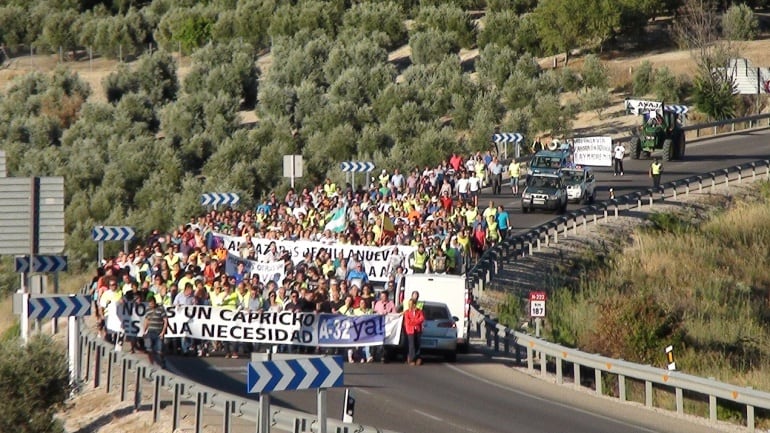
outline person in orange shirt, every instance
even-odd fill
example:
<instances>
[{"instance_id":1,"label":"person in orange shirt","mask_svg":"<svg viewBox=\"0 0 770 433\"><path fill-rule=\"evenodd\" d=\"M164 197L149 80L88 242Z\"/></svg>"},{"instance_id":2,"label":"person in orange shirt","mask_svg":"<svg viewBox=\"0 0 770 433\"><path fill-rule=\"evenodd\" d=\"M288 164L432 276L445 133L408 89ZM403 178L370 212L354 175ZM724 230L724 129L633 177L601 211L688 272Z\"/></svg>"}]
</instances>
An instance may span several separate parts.
<instances>
[{"instance_id":1,"label":"person in orange shirt","mask_svg":"<svg viewBox=\"0 0 770 433\"><path fill-rule=\"evenodd\" d=\"M417 302L414 298L409 300L409 308L405 311L403 320L408 346L407 363L411 365L421 365L422 361L420 357L420 342L423 326L425 319L423 311L417 308Z\"/></svg>"}]
</instances>

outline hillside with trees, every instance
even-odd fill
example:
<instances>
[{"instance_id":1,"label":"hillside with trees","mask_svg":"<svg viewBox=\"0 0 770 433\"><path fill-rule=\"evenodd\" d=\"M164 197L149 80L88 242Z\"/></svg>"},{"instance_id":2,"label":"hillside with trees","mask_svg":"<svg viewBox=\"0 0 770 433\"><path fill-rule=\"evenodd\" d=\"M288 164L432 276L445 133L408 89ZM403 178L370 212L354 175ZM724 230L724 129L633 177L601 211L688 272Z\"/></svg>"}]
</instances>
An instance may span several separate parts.
<instances>
[{"instance_id":1,"label":"hillside with trees","mask_svg":"<svg viewBox=\"0 0 770 433\"><path fill-rule=\"evenodd\" d=\"M383 168L434 165L452 152L465 153L488 149L494 129L570 137L575 114L586 109L602 113L612 92L630 91L611 87L601 57L611 52L643 49L651 19L668 16L666 38L655 37L661 47L681 45L701 50L704 68L719 63L733 49L720 43L723 33L737 39L755 39L761 32L753 9L768 7L767 0L729 7L719 33L709 33L696 40L677 39L675 29L703 28L703 17L676 0L608 0L597 6L588 0L456 0L452 1L240 0L164 0L142 1L108 0L0 1L0 38L6 62L31 51L59 54L63 65L51 74L39 72L19 77L0 95L0 148L6 151L10 176L65 176L67 253L71 269L83 268L96 257L96 244L90 240L90 228L100 224L133 226L142 237L155 228L168 229L201 211L198 196L207 191L239 192L244 207L253 207L268 191L288 189L288 179L282 178L282 154L303 154L306 170L299 186L314 185L328 175L341 183L340 160L368 160ZM668 98L690 98L701 108L728 106L733 110L703 111L712 118L740 114L740 102L705 75L691 79L650 67L636 73L632 90ZM66 64L87 59L90 53L124 62L103 81L101 88L90 88ZM190 72L179 79L176 54L191 56ZM561 54L560 67L543 69L539 57ZM408 44L411 56L389 62L389 52ZM238 114L253 110L258 122L244 125ZM270 68L263 73L257 66L259 56L271 56ZM723 11L713 6L702 8L706 17L717 19ZM16 275L3 272L4 287L14 287ZM458 53L478 49L478 55L464 62ZM580 67L570 67L570 54L581 55ZM93 93L102 93L106 102L88 101ZM709 4L698 0L685 0L685 4Z\"/></svg>"}]
</instances>

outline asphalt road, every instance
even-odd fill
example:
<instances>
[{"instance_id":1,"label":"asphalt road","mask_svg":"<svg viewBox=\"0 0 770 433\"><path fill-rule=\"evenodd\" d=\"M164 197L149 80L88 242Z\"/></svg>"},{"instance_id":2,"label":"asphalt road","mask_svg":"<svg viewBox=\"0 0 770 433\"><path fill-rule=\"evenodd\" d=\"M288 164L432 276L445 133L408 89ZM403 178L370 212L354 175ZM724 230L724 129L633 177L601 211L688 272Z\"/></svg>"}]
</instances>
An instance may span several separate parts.
<instances>
[{"instance_id":1,"label":"asphalt road","mask_svg":"<svg viewBox=\"0 0 770 433\"><path fill-rule=\"evenodd\" d=\"M353 389L356 399L355 422L403 432L509 432L532 433L573 432L578 433L675 432L679 433L712 431L705 425L619 403L538 380L512 370L508 360L495 358L478 353L459 355L457 364L446 364L437 359L420 367L412 367L401 364L345 364L345 385ZM662 183L750 161L770 158L770 132L760 131L688 144L686 161L665 162ZM227 392L245 396L246 359L233 360L220 358L177 358L172 360L175 369L192 379ZM596 168L598 199L607 199L609 188L614 188L616 195L651 187L647 171L650 161L625 161L625 177L614 177L610 167ZM555 214L521 214L518 200L507 190L500 196L483 195L480 207L485 207L489 199L504 204L511 214L514 231L534 226L553 218ZM273 404L313 413L316 407L315 393L311 391L273 393ZM341 388L328 393L328 416L341 417L343 394ZM570 205L570 209L577 209L580 205Z\"/></svg>"}]
</instances>

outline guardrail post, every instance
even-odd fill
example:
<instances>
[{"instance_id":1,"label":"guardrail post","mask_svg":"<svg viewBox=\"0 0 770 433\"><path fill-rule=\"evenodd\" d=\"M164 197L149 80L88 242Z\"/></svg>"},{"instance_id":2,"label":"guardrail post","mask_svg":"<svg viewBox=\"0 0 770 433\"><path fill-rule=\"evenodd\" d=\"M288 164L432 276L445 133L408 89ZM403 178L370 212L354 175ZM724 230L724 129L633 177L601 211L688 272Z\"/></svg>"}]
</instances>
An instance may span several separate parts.
<instances>
[{"instance_id":1,"label":"guardrail post","mask_svg":"<svg viewBox=\"0 0 770 433\"><path fill-rule=\"evenodd\" d=\"M120 397L120 401L122 402L126 400L127 388L128 365L129 361L126 357L121 360L121 374Z\"/></svg>"},{"instance_id":2,"label":"guardrail post","mask_svg":"<svg viewBox=\"0 0 770 433\"><path fill-rule=\"evenodd\" d=\"M575 363L573 364L574 374L574 385L575 389L580 389L582 385L581 380L581 368L580 364Z\"/></svg>"},{"instance_id":3,"label":"guardrail post","mask_svg":"<svg viewBox=\"0 0 770 433\"><path fill-rule=\"evenodd\" d=\"M174 388L172 406L172 431L176 431L179 427L180 415L180 410L182 387L182 383L175 383Z\"/></svg>"},{"instance_id":4,"label":"guardrail post","mask_svg":"<svg viewBox=\"0 0 770 433\"><path fill-rule=\"evenodd\" d=\"M770 160L765 160L764 163L765 163L766 175L766 179L769 180L770 180Z\"/></svg>"},{"instance_id":5,"label":"guardrail post","mask_svg":"<svg viewBox=\"0 0 770 433\"><path fill-rule=\"evenodd\" d=\"M204 396L203 392L198 392L196 397L195 410L195 425L194 429L195 433L201 433L203 429L203 414Z\"/></svg>"},{"instance_id":6,"label":"guardrail post","mask_svg":"<svg viewBox=\"0 0 770 433\"><path fill-rule=\"evenodd\" d=\"M688 179L685 184L685 195L688 196L689 196L690 192L690 183Z\"/></svg>"},{"instance_id":7,"label":"guardrail post","mask_svg":"<svg viewBox=\"0 0 770 433\"><path fill-rule=\"evenodd\" d=\"M577 225L576 218L573 218L572 221L572 228L573 234L576 234L577 232Z\"/></svg>"},{"instance_id":8,"label":"guardrail post","mask_svg":"<svg viewBox=\"0 0 770 433\"><path fill-rule=\"evenodd\" d=\"M710 396L709 394L709 420L713 423L717 422L717 400L715 395L711 394ZM715 379L711 378L709 379L713 380Z\"/></svg>"},{"instance_id":9,"label":"guardrail post","mask_svg":"<svg viewBox=\"0 0 770 433\"><path fill-rule=\"evenodd\" d=\"M117 356L114 352L110 351L108 353L108 358L106 384L106 393L110 393L111 389L112 382L113 366L113 358Z\"/></svg>"},{"instance_id":10,"label":"guardrail post","mask_svg":"<svg viewBox=\"0 0 770 433\"><path fill-rule=\"evenodd\" d=\"M538 252L542 251L541 250L541 240L539 236L538 236L536 240L536 247Z\"/></svg>"},{"instance_id":11,"label":"guardrail post","mask_svg":"<svg viewBox=\"0 0 770 433\"><path fill-rule=\"evenodd\" d=\"M557 244L559 243L558 233L559 231L559 226L557 225L554 229L553 237L554 239L554 243Z\"/></svg>"},{"instance_id":12,"label":"guardrail post","mask_svg":"<svg viewBox=\"0 0 770 433\"><path fill-rule=\"evenodd\" d=\"M625 375L618 375L618 387L619 399L621 402L625 402L627 400Z\"/></svg>"},{"instance_id":13,"label":"guardrail post","mask_svg":"<svg viewBox=\"0 0 770 433\"><path fill-rule=\"evenodd\" d=\"M509 354L510 352L510 342L509 340L510 330L509 328L505 328L504 332L503 343L504 353Z\"/></svg>"},{"instance_id":14,"label":"guardrail post","mask_svg":"<svg viewBox=\"0 0 770 433\"><path fill-rule=\"evenodd\" d=\"M701 176L698 176L699 188L699 193L702 193L703 189L703 180Z\"/></svg>"},{"instance_id":15,"label":"guardrail post","mask_svg":"<svg viewBox=\"0 0 770 433\"><path fill-rule=\"evenodd\" d=\"M157 423L160 417L161 403L161 398L160 391L161 393L162 376L157 374L156 374L154 378L153 400L153 404L152 408L153 412L153 423Z\"/></svg>"},{"instance_id":16,"label":"guardrail post","mask_svg":"<svg viewBox=\"0 0 770 433\"><path fill-rule=\"evenodd\" d=\"M743 168L739 166L738 169L738 183L742 183L742 172Z\"/></svg>"},{"instance_id":17,"label":"guardrail post","mask_svg":"<svg viewBox=\"0 0 770 433\"><path fill-rule=\"evenodd\" d=\"M533 255L533 246L531 241L529 241L527 242L528 250L528 255Z\"/></svg>"},{"instance_id":18,"label":"guardrail post","mask_svg":"<svg viewBox=\"0 0 770 433\"><path fill-rule=\"evenodd\" d=\"M528 371L531 375L534 371L534 353L533 349L531 345L527 345L526 347L527 355L527 365Z\"/></svg>"},{"instance_id":19,"label":"guardrail post","mask_svg":"<svg viewBox=\"0 0 770 433\"><path fill-rule=\"evenodd\" d=\"M84 367L84 375L83 380L87 383L90 379L90 373L92 353L92 350L94 343L88 340L86 347L86 359Z\"/></svg>"},{"instance_id":20,"label":"guardrail post","mask_svg":"<svg viewBox=\"0 0 770 433\"><path fill-rule=\"evenodd\" d=\"M230 433L231 429L231 412L234 408L234 402L228 400L225 401L225 405L223 417L223 433Z\"/></svg>"},{"instance_id":21,"label":"guardrail post","mask_svg":"<svg viewBox=\"0 0 770 433\"><path fill-rule=\"evenodd\" d=\"M495 352L499 352L499 330L495 326L492 330L493 334L494 344L494 350Z\"/></svg>"},{"instance_id":22,"label":"guardrail post","mask_svg":"<svg viewBox=\"0 0 770 433\"><path fill-rule=\"evenodd\" d=\"M559 385L563 384L563 373L562 369L563 365L561 358L558 356L555 357L556 371L556 381Z\"/></svg>"},{"instance_id":23,"label":"guardrail post","mask_svg":"<svg viewBox=\"0 0 770 433\"><path fill-rule=\"evenodd\" d=\"M601 396L603 393L602 386L602 372L599 368L594 370L595 374L595 392L597 396Z\"/></svg>"},{"instance_id":24,"label":"guardrail post","mask_svg":"<svg viewBox=\"0 0 770 433\"><path fill-rule=\"evenodd\" d=\"M521 352L521 346L517 343L514 340L513 346L514 344L515 357L516 363L517 365L521 365L522 361Z\"/></svg>"},{"instance_id":25,"label":"guardrail post","mask_svg":"<svg viewBox=\"0 0 770 433\"><path fill-rule=\"evenodd\" d=\"M141 405L141 397L142 397L141 393L143 373L144 367L141 366L137 366L135 376L135 380L134 403L134 410L138 411Z\"/></svg>"},{"instance_id":26,"label":"guardrail post","mask_svg":"<svg viewBox=\"0 0 770 433\"><path fill-rule=\"evenodd\" d=\"M677 387L675 390L675 397L676 409L677 413L681 415L682 414L684 413L683 408L683 392L682 388Z\"/></svg>"},{"instance_id":27,"label":"guardrail post","mask_svg":"<svg viewBox=\"0 0 770 433\"><path fill-rule=\"evenodd\" d=\"M715 189L715 175L712 171L711 175L711 179L712 183L711 188L711 192L713 193Z\"/></svg>"},{"instance_id":28,"label":"guardrail post","mask_svg":"<svg viewBox=\"0 0 770 433\"><path fill-rule=\"evenodd\" d=\"M544 352L540 351L539 353L540 357L540 364L541 376L545 377L547 372L547 356Z\"/></svg>"},{"instance_id":29,"label":"guardrail post","mask_svg":"<svg viewBox=\"0 0 770 433\"><path fill-rule=\"evenodd\" d=\"M726 168L724 171L725 181L725 188L728 189L729 189L729 172Z\"/></svg>"},{"instance_id":30,"label":"guardrail post","mask_svg":"<svg viewBox=\"0 0 770 433\"><path fill-rule=\"evenodd\" d=\"M673 190L673 199L676 200L677 198L677 183L674 183Z\"/></svg>"},{"instance_id":31,"label":"guardrail post","mask_svg":"<svg viewBox=\"0 0 770 433\"><path fill-rule=\"evenodd\" d=\"M582 218L583 224L584 232L587 232L587 218L585 214L585 213L582 214Z\"/></svg>"},{"instance_id":32,"label":"guardrail post","mask_svg":"<svg viewBox=\"0 0 770 433\"><path fill-rule=\"evenodd\" d=\"M103 346L97 346L96 348L94 362L94 388L98 388L100 384L100 379L101 361Z\"/></svg>"},{"instance_id":33,"label":"guardrail post","mask_svg":"<svg viewBox=\"0 0 770 433\"><path fill-rule=\"evenodd\" d=\"M614 210L614 217L617 219L619 215L619 208L617 203L615 203Z\"/></svg>"},{"instance_id":34,"label":"guardrail post","mask_svg":"<svg viewBox=\"0 0 770 433\"><path fill-rule=\"evenodd\" d=\"M645 406L648 407L652 407L653 405L653 385L651 381L645 381Z\"/></svg>"},{"instance_id":35,"label":"guardrail post","mask_svg":"<svg viewBox=\"0 0 770 433\"><path fill-rule=\"evenodd\" d=\"M754 406L750 405L746 405L746 412L747 428L750 432L755 430L755 421Z\"/></svg>"},{"instance_id":36,"label":"guardrail post","mask_svg":"<svg viewBox=\"0 0 770 433\"><path fill-rule=\"evenodd\" d=\"M756 163L752 162L751 164L752 172L752 180L755 180L756 178Z\"/></svg>"}]
</instances>

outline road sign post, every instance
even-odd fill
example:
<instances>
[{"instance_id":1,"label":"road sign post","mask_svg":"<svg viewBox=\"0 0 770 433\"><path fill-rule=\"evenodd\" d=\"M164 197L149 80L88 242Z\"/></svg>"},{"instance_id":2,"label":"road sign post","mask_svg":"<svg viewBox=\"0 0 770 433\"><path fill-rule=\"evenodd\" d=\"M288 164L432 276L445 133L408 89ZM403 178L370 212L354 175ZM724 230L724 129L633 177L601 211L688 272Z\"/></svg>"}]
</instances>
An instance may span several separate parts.
<instances>
[{"instance_id":1,"label":"road sign post","mask_svg":"<svg viewBox=\"0 0 770 433\"><path fill-rule=\"evenodd\" d=\"M346 173L350 173L351 179L351 186L355 191L355 173L366 173L366 185L368 188L369 180L369 175L375 168L375 164L371 162L346 161L341 163L341 170Z\"/></svg>"},{"instance_id":2,"label":"road sign post","mask_svg":"<svg viewBox=\"0 0 770 433\"><path fill-rule=\"evenodd\" d=\"M101 266L104 259L104 241L124 241L124 252L128 253L128 242L134 239L135 235L134 228L122 226L98 226L93 228L92 233L92 239L98 243L98 265Z\"/></svg>"},{"instance_id":3,"label":"road sign post","mask_svg":"<svg viewBox=\"0 0 770 433\"><path fill-rule=\"evenodd\" d=\"M295 179L303 177L303 173L304 163L302 155L283 155L283 177L290 177L290 184L292 189L295 188Z\"/></svg>"},{"instance_id":4,"label":"road sign post","mask_svg":"<svg viewBox=\"0 0 770 433\"><path fill-rule=\"evenodd\" d=\"M514 143L515 147L515 153L514 151L515 158L520 158L520 144L523 139L523 135L519 133L497 133L493 135L493 141L497 144L502 143L505 145L502 159L507 159L507 155L508 143Z\"/></svg>"},{"instance_id":5,"label":"road sign post","mask_svg":"<svg viewBox=\"0 0 770 433\"><path fill-rule=\"evenodd\" d=\"M274 391L291 390L318 389L317 400L319 432L325 433L327 428L326 401L326 388L339 387L344 385L343 356L324 356L260 362L249 362L247 369L247 393L260 393L259 433L268 433L270 428L269 417L269 393Z\"/></svg>"},{"instance_id":6,"label":"road sign post","mask_svg":"<svg viewBox=\"0 0 770 433\"><path fill-rule=\"evenodd\" d=\"M201 195L201 199L200 201L202 206L213 206L215 210L219 205L235 205L239 203L240 199L239 195L236 193L205 193Z\"/></svg>"},{"instance_id":7,"label":"road sign post","mask_svg":"<svg viewBox=\"0 0 770 433\"><path fill-rule=\"evenodd\" d=\"M547 295L545 291L533 291L529 293L530 317L535 318L535 334L538 338L541 336L542 320L546 315L546 305Z\"/></svg>"}]
</instances>

